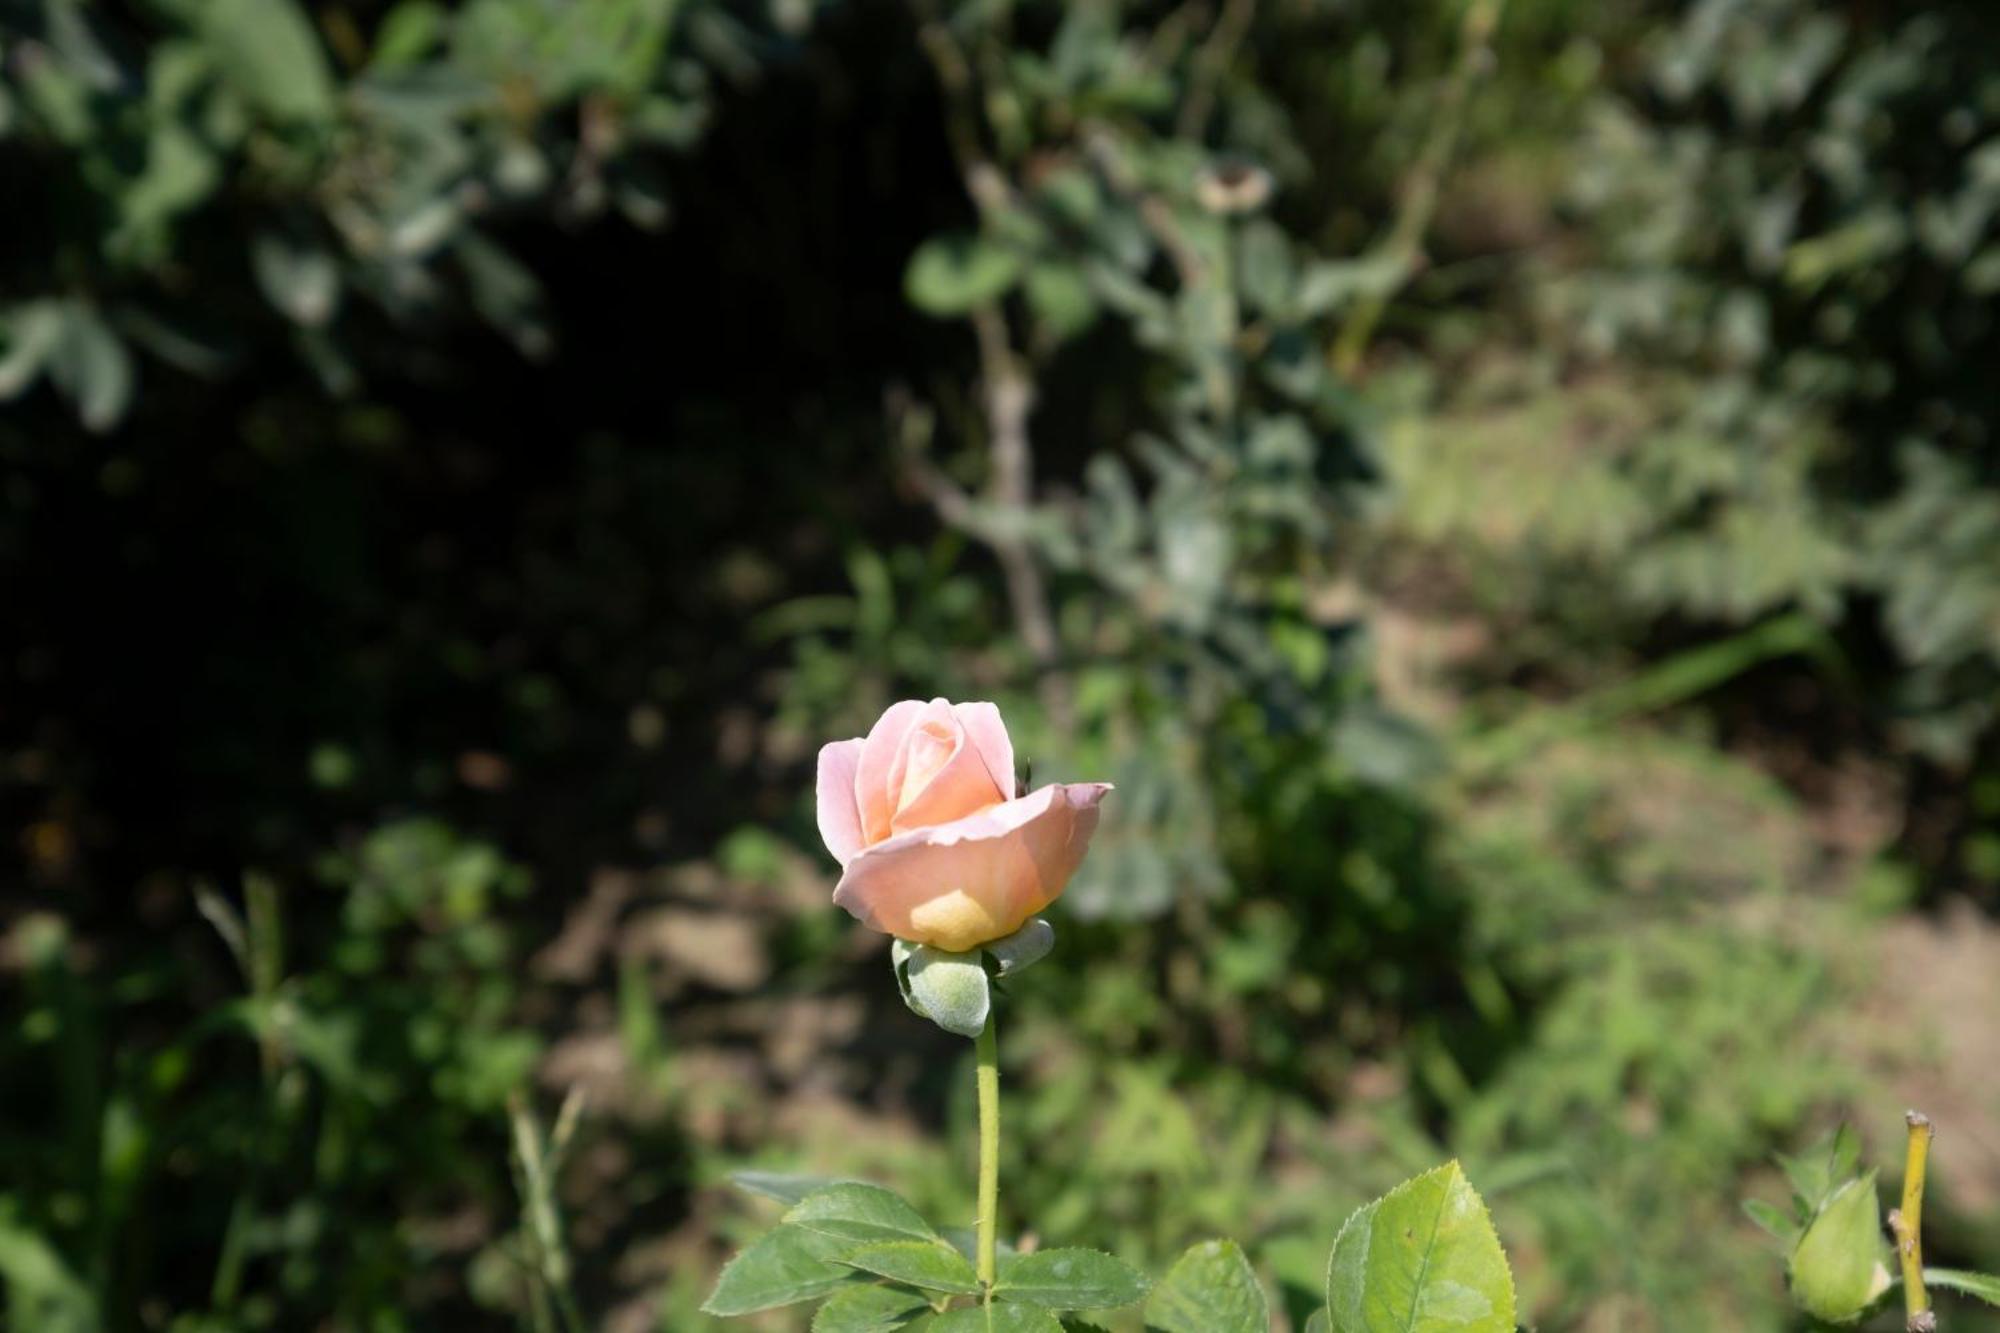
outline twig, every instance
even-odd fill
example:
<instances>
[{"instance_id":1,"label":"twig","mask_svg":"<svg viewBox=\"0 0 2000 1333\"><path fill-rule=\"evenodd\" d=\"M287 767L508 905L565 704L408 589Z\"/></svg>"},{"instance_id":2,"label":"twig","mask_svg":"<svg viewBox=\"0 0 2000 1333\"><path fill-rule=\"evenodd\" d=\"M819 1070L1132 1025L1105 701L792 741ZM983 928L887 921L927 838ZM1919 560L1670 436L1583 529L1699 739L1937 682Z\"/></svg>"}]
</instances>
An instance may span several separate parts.
<instances>
[{"instance_id":1,"label":"twig","mask_svg":"<svg viewBox=\"0 0 2000 1333\"><path fill-rule=\"evenodd\" d=\"M1035 387L1024 358L1016 352L1006 317L1000 306L989 304L971 313L979 355L989 462L986 500L996 512L1026 521L1033 502L1033 450L1027 423L1035 401ZM929 494L942 519L988 545L1000 563L1016 625L1043 679L1044 703L1058 727L1066 726L1067 704L1059 682L1045 670L1058 660L1060 646L1042 572L1020 523L981 518L970 498L934 469L918 466L911 469L912 479ZM947 136L969 196L984 215L1007 206L1013 192L1004 175L986 154L978 127L979 94L972 64L945 23L932 19L921 26L921 41L937 75L944 103Z\"/></svg>"},{"instance_id":2,"label":"twig","mask_svg":"<svg viewBox=\"0 0 2000 1333\"><path fill-rule=\"evenodd\" d=\"M1215 87L1248 28L1256 8L1255 0L1229 0L1207 38L1194 57L1191 87L1181 107L1176 126L1178 136L1184 139L1198 139L1213 104Z\"/></svg>"},{"instance_id":3,"label":"twig","mask_svg":"<svg viewBox=\"0 0 2000 1333\"><path fill-rule=\"evenodd\" d=\"M991 463L988 491L993 504L1025 518L1032 503L1033 456L1026 423L1036 395L1032 383L1012 349L1003 315L989 306L974 313L973 322L980 350ZM1059 645L1040 569L1022 533L991 530L986 537L1002 566L1017 624L1037 665L1045 668L1057 660Z\"/></svg>"},{"instance_id":4,"label":"twig","mask_svg":"<svg viewBox=\"0 0 2000 1333\"><path fill-rule=\"evenodd\" d=\"M572 1089L558 1117L557 1139L545 1142L537 1119L525 1096L517 1092L508 1099L516 1178L522 1198L523 1231L538 1298L545 1295L555 1310L565 1333L584 1333L585 1325L574 1299L571 1264L554 1195L554 1176L581 1114L583 1100L579 1090Z\"/></svg>"},{"instance_id":5,"label":"twig","mask_svg":"<svg viewBox=\"0 0 2000 1333\"><path fill-rule=\"evenodd\" d=\"M1934 1124L1922 1113L1911 1109L1906 1115L1908 1134L1901 1206L1890 1213L1889 1221L1895 1236L1903 1275L1906 1313L1906 1333L1937 1333L1936 1313L1931 1309L1923 1274L1921 1235L1922 1208L1929 1147L1934 1134Z\"/></svg>"},{"instance_id":6,"label":"twig","mask_svg":"<svg viewBox=\"0 0 2000 1333\"><path fill-rule=\"evenodd\" d=\"M1472 85L1492 64L1491 43L1505 0L1469 0L1462 23L1460 57L1441 93L1430 132L1404 188L1397 215L1376 256L1395 260L1399 269L1398 286L1415 272L1421 244L1433 216L1443 180L1457 144ZM1376 291L1359 300L1340 329L1331 355L1334 369L1345 378L1355 371L1389 299L1389 291Z\"/></svg>"}]
</instances>

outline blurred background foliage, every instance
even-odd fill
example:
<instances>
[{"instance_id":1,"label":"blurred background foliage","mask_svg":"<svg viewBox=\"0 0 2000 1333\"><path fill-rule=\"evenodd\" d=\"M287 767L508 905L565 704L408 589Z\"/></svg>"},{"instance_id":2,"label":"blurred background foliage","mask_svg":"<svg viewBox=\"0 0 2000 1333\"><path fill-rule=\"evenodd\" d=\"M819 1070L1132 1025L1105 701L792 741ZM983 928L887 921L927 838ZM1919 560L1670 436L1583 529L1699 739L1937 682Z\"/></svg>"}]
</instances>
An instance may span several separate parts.
<instances>
[{"instance_id":1,"label":"blurred background foliage","mask_svg":"<svg viewBox=\"0 0 2000 1333\"><path fill-rule=\"evenodd\" d=\"M737 1165L879 1176L936 1216L967 1216L965 1051L901 1009L882 947L831 910L808 798L813 751L908 694L998 699L1037 777L1116 780L1097 848L1057 916L1061 952L1010 1003L1008 1224L1156 1263L1203 1235L1239 1235L1294 1317L1313 1302L1331 1230L1350 1207L1445 1154L1462 1155L1497 1212L1535 1328L1785 1329L1780 1266L1733 1207L1770 1158L1847 1114L1885 1144L1906 1101L1938 1119L1934 1261L1991 1268L2000 1254L2000 360L2000 14L1980 2L1826 6L1804 0L858 4L679 0L0 0L0 579L0 803L5 803L0 1256L10 1327L30 1330L509 1327L535 1320L537 1245L509 1175L510 1121L584 1091L555 1183L581 1303L620 1333L686 1329L725 1249L760 1220L719 1185Z\"/></svg>"}]
</instances>

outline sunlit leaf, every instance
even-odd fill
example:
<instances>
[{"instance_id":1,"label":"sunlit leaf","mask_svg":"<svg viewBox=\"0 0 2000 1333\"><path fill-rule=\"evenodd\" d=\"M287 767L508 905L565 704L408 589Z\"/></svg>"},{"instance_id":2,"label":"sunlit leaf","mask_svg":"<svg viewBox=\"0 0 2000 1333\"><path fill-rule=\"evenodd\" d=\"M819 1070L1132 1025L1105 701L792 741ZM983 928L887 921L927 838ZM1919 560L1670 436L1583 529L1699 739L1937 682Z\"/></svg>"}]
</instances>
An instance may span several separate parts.
<instances>
[{"instance_id":1,"label":"sunlit leaf","mask_svg":"<svg viewBox=\"0 0 2000 1333\"><path fill-rule=\"evenodd\" d=\"M1009 1301L1062 1310L1110 1309L1134 1303L1145 1297L1149 1285L1144 1275L1122 1260L1094 1249L1062 1248L1012 1256L999 1265L994 1291Z\"/></svg>"},{"instance_id":2,"label":"sunlit leaf","mask_svg":"<svg viewBox=\"0 0 2000 1333\"><path fill-rule=\"evenodd\" d=\"M1333 1333L1514 1333L1514 1290L1507 1262L1485 1208L1455 1161L1404 1184L1350 1216L1335 1242L1328 1273L1328 1307Z\"/></svg>"},{"instance_id":3,"label":"sunlit leaf","mask_svg":"<svg viewBox=\"0 0 2000 1333\"><path fill-rule=\"evenodd\" d=\"M1185 1252L1149 1297L1145 1310L1146 1323L1164 1333L1268 1333L1270 1321L1265 1293L1242 1250L1233 1241L1215 1240L1198 1244Z\"/></svg>"},{"instance_id":4,"label":"sunlit leaf","mask_svg":"<svg viewBox=\"0 0 2000 1333\"><path fill-rule=\"evenodd\" d=\"M744 1249L722 1270L715 1288L702 1307L707 1314L733 1316L820 1298L853 1279L853 1270L833 1260L848 1247L844 1241L796 1227L779 1226Z\"/></svg>"}]
</instances>

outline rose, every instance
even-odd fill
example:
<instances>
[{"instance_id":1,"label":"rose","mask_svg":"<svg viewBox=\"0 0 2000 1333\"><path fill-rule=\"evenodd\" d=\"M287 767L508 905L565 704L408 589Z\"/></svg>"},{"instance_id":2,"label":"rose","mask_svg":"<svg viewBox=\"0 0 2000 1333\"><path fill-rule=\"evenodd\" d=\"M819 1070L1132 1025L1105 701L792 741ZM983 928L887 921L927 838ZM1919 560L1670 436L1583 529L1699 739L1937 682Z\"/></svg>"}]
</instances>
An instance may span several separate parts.
<instances>
[{"instance_id":1,"label":"rose","mask_svg":"<svg viewBox=\"0 0 2000 1333\"><path fill-rule=\"evenodd\" d=\"M1051 784L1016 799L1012 745L996 705L984 702L952 704L943 699L896 702L863 738L832 742L819 751L816 816L822 839L843 868L833 901L872 929L949 952L963 952L1012 933L1059 896L1082 860L1098 820L1097 804L1112 787L1104 783Z\"/></svg>"}]
</instances>

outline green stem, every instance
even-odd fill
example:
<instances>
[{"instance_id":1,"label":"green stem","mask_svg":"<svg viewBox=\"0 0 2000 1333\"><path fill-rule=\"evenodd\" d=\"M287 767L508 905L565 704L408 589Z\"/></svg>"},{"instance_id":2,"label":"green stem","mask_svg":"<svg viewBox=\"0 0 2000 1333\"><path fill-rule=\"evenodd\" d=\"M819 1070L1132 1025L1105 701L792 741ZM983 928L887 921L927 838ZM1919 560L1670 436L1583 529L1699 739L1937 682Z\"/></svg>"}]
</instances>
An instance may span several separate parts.
<instances>
[{"instance_id":1,"label":"green stem","mask_svg":"<svg viewBox=\"0 0 2000 1333\"><path fill-rule=\"evenodd\" d=\"M1000 1135L999 1080L995 1018L989 1010L989 1016L976 1041L978 1106L980 1139L976 1255L977 1274L989 1297L996 1274L996 1233Z\"/></svg>"},{"instance_id":2,"label":"green stem","mask_svg":"<svg viewBox=\"0 0 2000 1333\"><path fill-rule=\"evenodd\" d=\"M1934 1132L1932 1122L1922 1113L1912 1110L1906 1116L1908 1135L1901 1207L1891 1212L1890 1219L1903 1272L1906 1313L1906 1330L1910 1333L1935 1333L1937 1326L1936 1315L1931 1309L1923 1273L1921 1242L1922 1206L1929 1148Z\"/></svg>"}]
</instances>

